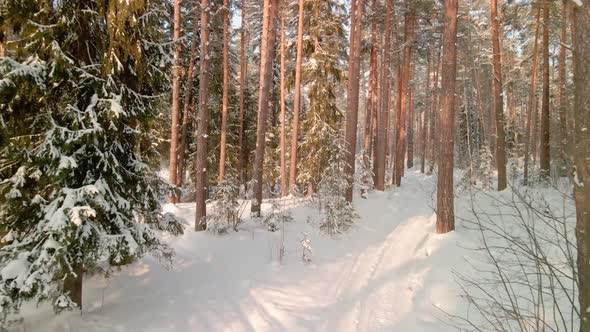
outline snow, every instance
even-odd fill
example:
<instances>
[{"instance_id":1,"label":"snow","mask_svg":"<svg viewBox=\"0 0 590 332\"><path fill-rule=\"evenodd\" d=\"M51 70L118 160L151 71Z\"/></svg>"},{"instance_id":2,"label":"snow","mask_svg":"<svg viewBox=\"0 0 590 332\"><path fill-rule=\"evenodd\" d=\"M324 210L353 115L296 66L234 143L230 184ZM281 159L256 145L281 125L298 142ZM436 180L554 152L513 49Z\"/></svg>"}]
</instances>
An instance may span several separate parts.
<instances>
[{"instance_id":1,"label":"snow","mask_svg":"<svg viewBox=\"0 0 590 332\"><path fill-rule=\"evenodd\" d=\"M182 237L169 239L177 253L170 271L149 256L107 278L95 276L85 279L83 315L72 312L55 316L48 307L35 308L32 304L25 310L24 323L27 331L389 331L445 332L457 330L444 324L445 314L467 313L466 305L460 298L453 272L466 273L469 269L468 259L476 254L469 249L477 246L477 231L465 229L458 221L457 231L443 235L435 234L435 215L432 210L435 184L435 178L408 170L402 187L383 192L371 192L366 200L356 196L355 205L360 218L350 230L336 237L323 236L319 230L319 212L305 200L289 197L279 202L282 206L291 209L294 221L284 224L284 255L281 259L281 231L271 232L245 214L239 231L216 237L208 232L193 232L191 225ZM165 205L164 210L183 218L190 226L194 221L195 207L193 203ZM261 207L268 212L272 204L266 200ZM310 257L309 263L301 260L305 250Z\"/></svg>"}]
</instances>

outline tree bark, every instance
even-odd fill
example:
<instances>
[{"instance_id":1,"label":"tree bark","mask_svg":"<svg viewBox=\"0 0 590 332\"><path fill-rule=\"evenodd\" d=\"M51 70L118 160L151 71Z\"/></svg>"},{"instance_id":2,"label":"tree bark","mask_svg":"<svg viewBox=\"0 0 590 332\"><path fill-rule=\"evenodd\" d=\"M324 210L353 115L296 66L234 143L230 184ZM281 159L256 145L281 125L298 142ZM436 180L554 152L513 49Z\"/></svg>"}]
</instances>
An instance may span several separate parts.
<instances>
[{"instance_id":1,"label":"tree bark","mask_svg":"<svg viewBox=\"0 0 590 332\"><path fill-rule=\"evenodd\" d=\"M543 83L542 102L541 125L540 159L540 167L541 177L547 179L550 175L550 117L549 110L550 104L549 67L549 4L548 0L544 0L543 17Z\"/></svg>"},{"instance_id":2,"label":"tree bark","mask_svg":"<svg viewBox=\"0 0 590 332\"><path fill-rule=\"evenodd\" d=\"M222 103L222 113L220 133L220 150L218 176L218 184L224 179L225 174L226 144L227 128L228 106L229 84L229 10L230 12L229 4L229 0L223 0L224 9L223 10L223 80Z\"/></svg>"},{"instance_id":3,"label":"tree bark","mask_svg":"<svg viewBox=\"0 0 590 332\"><path fill-rule=\"evenodd\" d=\"M573 36L574 52L574 75L575 117L576 121L575 134L575 144L573 148L573 159L575 164L574 193L577 220L576 225L576 234L578 253L577 261L579 288L579 306L581 314L580 332L590 332L590 159L590 84L590 80L590 39L590 0L582 0L582 6L575 5L573 20L575 28Z\"/></svg>"},{"instance_id":4,"label":"tree bark","mask_svg":"<svg viewBox=\"0 0 590 332\"><path fill-rule=\"evenodd\" d=\"M414 99L413 101L414 95L414 89L410 85L408 95L408 113L407 136L407 168L409 169L413 168L414 150ZM412 81L414 73L414 66L411 66L410 71L410 76L409 80Z\"/></svg>"},{"instance_id":5,"label":"tree bark","mask_svg":"<svg viewBox=\"0 0 590 332\"><path fill-rule=\"evenodd\" d=\"M285 135L286 120L285 97L286 93L285 84L285 74L286 70L285 53L285 17L284 13L281 13L281 27L280 62L280 113L281 111L280 120L281 121L280 128L280 165L281 187L281 197L285 197L288 193L286 173L286 139Z\"/></svg>"},{"instance_id":6,"label":"tree bark","mask_svg":"<svg viewBox=\"0 0 590 332\"><path fill-rule=\"evenodd\" d=\"M567 140L568 142L567 124L568 120L565 83L566 73L566 54L567 32L567 15L568 17L567 2L562 0L561 23L560 46L558 58L559 65L558 70L558 92L557 101L559 110L560 128L560 153L562 168L563 166L561 173L564 174L569 164L567 156Z\"/></svg>"},{"instance_id":7,"label":"tree bark","mask_svg":"<svg viewBox=\"0 0 590 332\"><path fill-rule=\"evenodd\" d=\"M537 11L536 20L535 37L533 51L533 61L530 75L530 79L528 95L527 114L527 121L525 133L526 135L525 141L524 162L524 168L523 181L524 185L528 185L529 164L531 145L533 144L532 139L532 131L534 123L534 114L536 114L536 98L535 94L537 81L536 77L539 64L539 47L538 42L540 31L540 6Z\"/></svg>"},{"instance_id":8,"label":"tree bark","mask_svg":"<svg viewBox=\"0 0 590 332\"><path fill-rule=\"evenodd\" d=\"M260 81L258 110L257 123L257 133L254 170L253 172L255 201L251 206L251 212L256 216L260 216L261 212L262 195L263 187L263 169L264 163L265 141L269 103L269 95L272 83L272 75L273 53L276 35L276 15L278 11L278 0L264 0L263 27L261 43L260 70Z\"/></svg>"},{"instance_id":9,"label":"tree bark","mask_svg":"<svg viewBox=\"0 0 590 332\"><path fill-rule=\"evenodd\" d=\"M454 215L453 172L454 162L453 158L454 148L454 142L453 138L456 73L456 53L458 0L445 0L444 5L445 21L444 19L443 34L442 77L441 102L440 131L441 144L440 151L439 170L437 188L437 216L436 229L437 233L446 233L455 229Z\"/></svg>"},{"instance_id":10,"label":"tree bark","mask_svg":"<svg viewBox=\"0 0 590 332\"><path fill-rule=\"evenodd\" d=\"M347 158L345 165L345 173L347 177L348 184L345 197L348 202L352 202L355 167L356 146L357 136L358 111L359 97L360 67L360 47L362 28L363 0L358 0L357 5L356 14L354 7L354 2L351 7L351 43L349 58L349 70L348 85L345 139Z\"/></svg>"},{"instance_id":11,"label":"tree bark","mask_svg":"<svg viewBox=\"0 0 590 332\"><path fill-rule=\"evenodd\" d=\"M303 36L304 4L304 0L299 0L298 17L297 42L297 48L295 72L295 94L294 99L293 122L292 134L291 141L289 179L289 192L295 195L297 168L297 152L298 140L299 116L301 105L301 71L303 52Z\"/></svg>"},{"instance_id":12,"label":"tree bark","mask_svg":"<svg viewBox=\"0 0 590 332\"><path fill-rule=\"evenodd\" d=\"M174 3L173 41L174 45L173 54L172 81L172 98L171 129L171 133L169 163L169 183L176 186L177 184L177 160L179 128L180 100L180 41L179 43L181 26L180 9L180 0L175 0ZM169 198L170 203L178 203L178 191L174 189Z\"/></svg>"},{"instance_id":13,"label":"tree bark","mask_svg":"<svg viewBox=\"0 0 590 332\"><path fill-rule=\"evenodd\" d=\"M406 13L405 24L404 28L405 32L404 44L405 44L403 63L401 73L401 86L398 90L399 93L397 101L398 117L398 121L396 125L396 153L395 160L394 185L399 187L401 184L401 179L404 169L404 160L406 145L406 128L407 98L412 52L412 44L414 36L415 10L412 8L410 12Z\"/></svg>"},{"instance_id":14,"label":"tree bark","mask_svg":"<svg viewBox=\"0 0 590 332\"><path fill-rule=\"evenodd\" d=\"M389 80L390 80L388 67L389 65L389 57L391 41L391 25L393 0L386 0L386 10L383 54L381 64L381 101L377 118L376 152L375 175L375 190L385 191L385 172L386 164L387 142L387 129L389 106Z\"/></svg>"},{"instance_id":15,"label":"tree bark","mask_svg":"<svg viewBox=\"0 0 590 332\"><path fill-rule=\"evenodd\" d=\"M206 203L208 186L207 181L207 142L209 117L208 102L209 79L208 75L209 57L209 19L210 13L209 0L201 0L201 40L199 82L199 110L197 122L197 132L196 173L196 182L195 186L196 198L195 230L200 231L206 229L206 224L205 220L206 214Z\"/></svg>"},{"instance_id":16,"label":"tree bark","mask_svg":"<svg viewBox=\"0 0 590 332\"><path fill-rule=\"evenodd\" d=\"M184 182L186 161L186 155L188 136L189 113L194 112L193 89L193 83L194 79L196 58L199 27L199 10L195 10L199 6L195 6L193 33L188 71L183 111L183 118L181 128L180 146L178 156L178 172L177 177L178 187L182 187Z\"/></svg>"},{"instance_id":17,"label":"tree bark","mask_svg":"<svg viewBox=\"0 0 590 332\"><path fill-rule=\"evenodd\" d=\"M239 103L238 146L239 144L238 167L238 171L241 183L245 185L246 180L245 171L245 157L244 134L245 99L246 85L247 62L245 57L246 39L246 0L241 0L241 25L240 48L240 82Z\"/></svg>"},{"instance_id":18,"label":"tree bark","mask_svg":"<svg viewBox=\"0 0 590 332\"><path fill-rule=\"evenodd\" d=\"M500 28L499 19L497 15L497 0L491 0L491 27L493 50L493 64L494 98L496 130L496 140L495 144L496 152L496 166L498 174L498 191L504 190L507 184L506 173L506 151L505 128L505 121L503 108L502 65L500 42L499 38Z\"/></svg>"},{"instance_id":19,"label":"tree bark","mask_svg":"<svg viewBox=\"0 0 590 332\"><path fill-rule=\"evenodd\" d=\"M441 62L441 52L440 47L436 54L435 70L432 91L432 103L430 113L430 127L429 138L430 142L429 157L429 168L427 174L432 174L436 163L436 154L437 150L436 139L436 128L438 124L437 118L439 110L438 99L438 93L439 95L438 87L439 77Z\"/></svg>"},{"instance_id":20,"label":"tree bark","mask_svg":"<svg viewBox=\"0 0 590 332\"><path fill-rule=\"evenodd\" d=\"M420 145L421 143L420 153L420 157L421 173L425 173L425 167L426 151L428 135L428 118L427 118L430 107L431 99L430 100L431 92L430 82L431 70L432 56L430 55L434 52L430 52L427 56L426 82L425 93L425 101L421 119L422 119Z\"/></svg>"}]
</instances>

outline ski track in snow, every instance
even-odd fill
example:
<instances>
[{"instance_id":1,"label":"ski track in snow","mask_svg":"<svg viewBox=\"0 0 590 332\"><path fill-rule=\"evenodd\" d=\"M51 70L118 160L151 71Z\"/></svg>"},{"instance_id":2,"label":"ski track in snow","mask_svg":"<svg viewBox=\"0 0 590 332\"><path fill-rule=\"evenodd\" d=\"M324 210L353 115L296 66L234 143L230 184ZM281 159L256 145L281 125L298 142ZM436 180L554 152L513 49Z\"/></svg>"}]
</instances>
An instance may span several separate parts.
<instances>
[{"instance_id":1,"label":"ski track in snow","mask_svg":"<svg viewBox=\"0 0 590 332\"><path fill-rule=\"evenodd\" d=\"M458 265L463 253L457 246L455 235L443 236L433 234L435 218L430 203L434 179L409 170L403 180L402 187L383 192L372 192L367 200L356 197L355 204L361 218L351 231L334 239L319 234L317 226L306 223L307 216L317 217L317 210L296 206L293 211L295 221L285 227L286 255L281 265L277 258L279 232L271 233L252 223L245 223L241 232L217 238L205 233L193 233L190 225L182 239L173 239L177 255L173 271L167 271L149 257L119 272L108 280L98 276L86 279L84 312L82 316L69 313L54 317L44 308L25 315L25 331L319 331L453 331L438 320L435 304L453 310L457 301L450 269ZM314 251L311 264L301 263L300 238L303 231L310 234ZM166 208L191 221L194 210L193 204L181 204Z\"/></svg>"}]
</instances>

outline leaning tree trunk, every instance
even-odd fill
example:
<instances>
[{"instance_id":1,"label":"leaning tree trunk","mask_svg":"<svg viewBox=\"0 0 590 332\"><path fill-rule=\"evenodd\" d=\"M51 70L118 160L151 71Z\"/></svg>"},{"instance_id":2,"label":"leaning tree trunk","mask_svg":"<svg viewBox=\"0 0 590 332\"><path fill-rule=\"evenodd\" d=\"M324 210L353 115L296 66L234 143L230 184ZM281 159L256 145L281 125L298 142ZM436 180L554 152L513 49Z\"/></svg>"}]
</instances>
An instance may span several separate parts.
<instances>
[{"instance_id":1,"label":"leaning tree trunk","mask_svg":"<svg viewBox=\"0 0 590 332\"><path fill-rule=\"evenodd\" d=\"M360 72L360 47L362 28L363 0L358 0L355 13L354 2L351 7L351 36L349 60L349 75L347 99L346 125L345 130L346 159L345 168L345 174L347 177L348 184L345 197L348 202L352 202L355 166L358 114L359 94Z\"/></svg>"},{"instance_id":2,"label":"leaning tree trunk","mask_svg":"<svg viewBox=\"0 0 590 332\"><path fill-rule=\"evenodd\" d=\"M387 142L387 127L389 108L389 80L390 80L388 67L389 65L389 58L391 39L391 19L392 14L393 0L386 0L386 13L383 54L381 64L381 103L378 109L377 118L376 154L375 173L375 189L382 191L385 189L385 172L386 164Z\"/></svg>"},{"instance_id":3,"label":"leaning tree trunk","mask_svg":"<svg viewBox=\"0 0 590 332\"><path fill-rule=\"evenodd\" d=\"M439 170L437 188L437 216L436 229L437 233L445 233L454 230L454 205L453 182L453 172L454 162L453 158L454 148L454 142L453 138L454 128L455 85L456 83L456 49L458 0L444 0L444 9L445 17L443 29L443 43L441 91L441 113L439 119L439 132L441 143L440 149Z\"/></svg>"},{"instance_id":4,"label":"leaning tree trunk","mask_svg":"<svg viewBox=\"0 0 590 332\"><path fill-rule=\"evenodd\" d=\"M222 181L225 175L226 147L227 128L228 106L229 84L229 10L230 12L229 4L229 0L224 0L223 3L224 6L223 11L223 81L222 104L222 113L220 133L220 150L218 174L218 183Z\"/></svg>"},{"instance_id":5,"label":"leaning tree trunk","mask_svg":"<svg viewBox=\"0 0 590 332\"><path fill-rule=\"evenodd\" d=\"M573 148L573 158L575 163L574 192L577 219L576 226L576 234L578 253L577 261L579 288L579 306L581 315L580 332L590 332L590 158L590 62L590 34L590 0L582 0L581 6L576 6L573 20L575 28L574 40L574 79L575 113L576 127L574 133L576 142Z\"/></svg>"},{"instance_id":6,"label":"leaning tree trunk","mask_svg":"<svg viewBox=\"0 0 590 332\"><path fill-rule=\"evenodd\" d=\"M207 145L209 114L208 105L209 74L208 71L209 61L208 57L209 49L209 19L210 13L209 0L201 0L201 37L199 89L199 110L197 124L197 141L196 164L195 168L196 172L196 182L195 186L196 198L195 230L200 231L206 228L205 217L206 219L206 203L208 186L207 183Z\"/></svg>"},{"instance_id":7,"label":"leaning tree trunk","mask_svg":"<svg viewBox=\"0 0 590 332\"><path fill-rule=\"evenodd\" d=\"M494 97L496 132L496 140L495 144L496 152L496 166L498 174L498 191L504 190L507 184L506 173L506 151L505 128L505 123L503 107L502 64L499 36L500 30L499 18L497 16L497 0L491 0L491 26L493 50L493 65Z\"/></svg>"},{"instance_id":8,"label":"leaning tree trunk","mask_svg":"<svg viewBox=\"0 0 590 332\"><path fill-rule=\"evenodd\" d=\"M193 36L192 40L188 70L183 112L183 119L181 127L181 131L180 144L178 156L178 170L177 179L178 187L182 187L184 181L186 160L186 154L188 137L189 119L189 113L194 112L193 89L193 83L194 79L196 58L199 27L198 25L199 21L199 11L195 9L193 27Z\"/></svg>"},{"instance_id":9,"label":"leaning tree trunk","mask_svg":"<svg viewBox=\"0 0 590 332\"><path fill-rule=\"evenodd\" d=\"M301 72L303 52L303 36L304 0L299 0L298 17L297 44L297 49L295 71L295 92L294 99L293 122L291 142L290 157L289 182L289 192L295 195L297 168L297 152L298 140L299 116L301 105Z\"/></svg>"},{"instance_id":10,"label":"leaning tree trunk","mask_svg":"<svg viewBox=\"0 0 590 332\"><path fill-rule=\"evenodd\" d=\"M274 42L276 35L276 19L278 0L264 0L263 17L263 27L261 43L260 70L260 80L256 144L254 169L253 173L255 202L251 204L251 212L256 216L260 216L263 190L263 170L265 146L265 136L266 132L269 103L269 95L271 90L272 80L272 71Z\"/></svg>"},{"instance_id":11,"label":"leaning tree trunk","mask_svg":"<svg viewBox=\"0 0 590 332\"><path fill-rule=\"evenodd\" d=\"M549 2L546 0L544 1L543 18L543 83L542 102L541 125L540 159L540 176L547 179L550 175L550 117L549 108L550 106L549 65Z\"/></svg>"},{"instance_id":12,"label":"leaning tree trunk","mask_svg":"<svg viewBox=\"0 0 590 332\"><path fill-rule=\"evenodd\" d=\"M537 81L536 77L538 69L539 61L538 41L540 32L540 6L537 11L535 36L533 52L533 60L528 93L527 114L527 122L525 132L525 139L524 164L523 184L527 186L528 182L530 152L532 143L532 131L534 124L534 115L536 112L536 98L535 94Z\"/></svg>"},{"instance_id":13,"label":"leaning tree trunk","mask_svg":"<svg viewBox=\"0 0 590 332\"><path fill-rule=\"evenodd\" d=\"M178 137L180 106L180 32L181 28L180 7L180 0L174 0L173 41L174 45L173 52L172 81L172 97L171 132L169 162L169 182L173 185L177 185L177 169ZM174 203L178 203L178 191L174 190L170 195L169 202Z\"/></svg>"}]
</instances>

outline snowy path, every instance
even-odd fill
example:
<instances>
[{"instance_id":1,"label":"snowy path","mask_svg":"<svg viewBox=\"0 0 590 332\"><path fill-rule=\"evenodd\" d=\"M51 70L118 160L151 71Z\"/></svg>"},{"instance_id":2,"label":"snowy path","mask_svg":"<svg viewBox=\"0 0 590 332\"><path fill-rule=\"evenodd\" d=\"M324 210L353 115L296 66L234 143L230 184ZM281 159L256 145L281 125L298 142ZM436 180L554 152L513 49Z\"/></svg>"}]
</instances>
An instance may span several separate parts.
<instances>
[{"instance_id":1,"label":"snowy path","mask_svg":"<svg viewBox=\"0 0 590 332\"><path fill-rule=\"evenodd\" d=\"M42 309L25 317L26 331L337 331L444 331L447 327L438 318L443 317L436 305L453 312L458 304L451 269L462 267L465 250L457 246L459 235L455 233L444 236L435 235L431 196L433 185L432 178L409 171L401 188L383 193L372 192L368 200L357 199L355 204L361 218L352 231L335 239L320 235L316 225L307 223L308 217L317 217L317 210L302 206L293 208L294 221L285 227L286 256L282 264L278 263L279 232L271 233L250 222L244 224L242 231L223 237L189 231L181 238L173 240L177 253L173 270L167 271L150 257L120 271L108 281L100 277L91 277L85 284L84 315L67 314L54 318ZM306 265L301 262L301 232L309 233L314 251L313 262ZM169 209L191 222L194 209L193 204L181 204Z\"/></svg>"}]
</instances>

